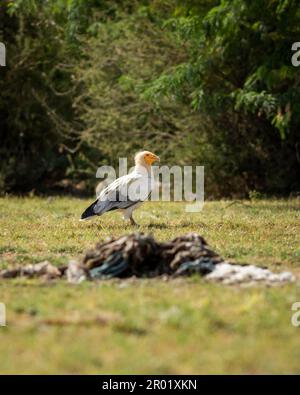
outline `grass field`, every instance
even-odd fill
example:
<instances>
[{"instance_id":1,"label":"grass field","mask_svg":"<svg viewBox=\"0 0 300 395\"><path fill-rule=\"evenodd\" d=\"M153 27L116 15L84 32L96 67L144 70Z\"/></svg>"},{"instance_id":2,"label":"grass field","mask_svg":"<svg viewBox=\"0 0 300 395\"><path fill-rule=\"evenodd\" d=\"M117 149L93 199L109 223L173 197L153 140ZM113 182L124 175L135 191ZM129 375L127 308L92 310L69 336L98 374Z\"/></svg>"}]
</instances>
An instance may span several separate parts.
<instances>
[{"instance_id":1,"label":"grass field","mask_svg":"<svg viewBox=\"0 0 300 395\"><path fill-rule=\"evenodd\" d=\"M291 304L300 300L299 283L275 288L242 288L209 284L197 277L167 281L159 280L116 280L94 283L88 282L74 286L61 281L49 282L38 280L0 280L0 301L7 305L7 327L0 327L0 373L211 373L300 373L300 327L296 328L291 325ZM153 233L157 239L166 240L191 231L201 234L220 255L235 262L262 264L274 270L291 270L300 279L300 199L289 199L206 203L202 212L195 214L186 213L183 203L147 203L136 212L135 217L140 224L140 231ZM1 268L17 263L39 262L46 259L54 263L63 263L110 235L117 236L133 230L115 213L85 223L77 222L81 212L89 201L69 198L18 198L9 197L0 199L0 240Z\"/></svg>"}]
</instances>

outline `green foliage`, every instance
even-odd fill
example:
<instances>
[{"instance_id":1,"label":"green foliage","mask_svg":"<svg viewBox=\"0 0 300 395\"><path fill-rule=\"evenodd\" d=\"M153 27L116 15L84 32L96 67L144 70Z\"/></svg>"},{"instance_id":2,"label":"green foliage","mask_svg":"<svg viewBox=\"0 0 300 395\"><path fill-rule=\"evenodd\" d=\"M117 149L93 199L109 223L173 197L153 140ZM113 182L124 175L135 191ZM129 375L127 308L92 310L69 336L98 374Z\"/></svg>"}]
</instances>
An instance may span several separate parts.
<instances>
[{"instance_id":1,"label":"green foliage","mask_svg":"<svg viewBox=\"0 0 300 395\"><path fill-rule=\"evenodd\" d=\"M51 180L63 176L67 163L66 157L61 155L64 145L70 144L77 139L77 131L68 125L72 115L72 99L74 93L71 75L71 56L74 62L75 55L71 49L65 42L65 34L63 28L67 21L62 1L51 2L20 0L0 5L3 30L3 39L7 47L7 67L1 69L2 76L0 81L1 99L0 97L1 127L4 133L1 137L1 175L3 187L7 190L15 190L22 191L37 187L46 177Z\"/></svg>"},{"instance_id":2,"label":"green foliage","mask_svg":"<svg viewBox=\"0 0 300 395\"><path fill-rule=\"evenodd\" d=\"M95 181L95 171L99 164L112 163L120 156L132 156L133 152L144 147L158 151L168 164L204 164L206 168L206 191L209 196L247 195L251 190L286 193L299 189L299 132L300 110L299 69L291 66L291 45L300 35L300 15L298 2L291 0L220 1L127 0L122 2L106 0L56 0L46 2L42 0L14 0L0 4L0 38L7 46L7 67L0 69L0 110L1 132L0 161L0 191L22 192L34 189L43 191L67 185L91 191Z\"/></svg>"},{"instance_id":3,"label":"green foliage","mask_svg":"<svg viewBox=\"0 0 300 395\"><path fill-rule=\"evenodd\" d=\"M286 137L293 121L299 123L300 119L300 112L299 101L295 100L295 94L300 94L297 88L298 80L298 70L291 65L291 45L299 33L300 12L298 2L292 0L280 1L254 1L237 0L233 1L222 1L218 6L211 8L204 18L197 10L191 9L188 15L170 20L169 23L184 40L190 40L193 45L189 64L183 67L179 65L171 75L162 75L145 93L155 98L159 95L168 92L178 97L178 90L183 91L192 103L194 108L204 112L216 112L233 109L251 113L257 116L263 116L280 131L282 138Z\"/></svg>"},{"instance_id":4,"label":"green foliage","mask_svg":"<svg viewBox=\"0 0 300 395\"><path fill-rule=\"evenodd\" d=\"M256 157L265 157L262 165L266 167L266 161L271 161L273 165L273 174L266 173L266 179L261 184L273 190L288 190L299 184L299 165L297 147L298 131L300 123L299 78L299 70L291 65L291 45L300 34L300 7L298 1L286 0L253 1L239 0L230 1L222 0L218 5L209 8L204 16L205 7L196 8L192 1L181 5L180 9L175 10L175 18L170 19L167 25L174 30L184 43L190 43L189 60L164 72L161 76L145 86L145 96L157 102L163 97L167 97L171 100L175 99L191 105L194 110L210 117L213 121L213 127L211 131L211 142L223 135L223 145L234 144L237 149L239 138L243 137L245 145L252 144L258 139L258 151ZM227 138L226 132L217 126L221 124L230 128L235 136L235 141ZM239 159L240 154L236 151L235 162L240 172ZM278 150L283 150L286 162L282 162L282 152L278 155ZM246 136L238 131L247 128ZM267 140L269 145L263 145Z\"/></svg>"},{"instance_id":5,"label":"green foliage","mask_svg":"<svg viewBox=\"0 0 300 395\"><path fill-rule=\"evenodd\" d=\"M161 102L159 106L142 98L140 92L143 86L154 76L159 76L164 69L169 67L175 62L181 62L185 56L185 48L176 45L171 34L161 29L161 21L164 10L157 6L137 6L131 14L120 10L118 16L115 20L105 20L98 26L93 36L82 42L82 50L83 56L76 69L76 80L80 82L82 88L81 93L76 99L75 106L78 115L85 127L82 138L85 144L99 151L99 157L104 158L107 163L118 165L117 158L126 156L131 158L136 151L142 149L149 149L160 152L164 160L170 164L182 160L180 156L182 146L187 135L198 126L199 118L196 114L192 114L187 106L166 101ZM95 164L89 167L89 177L95 184Z\"/></svg>"}]
</instances>

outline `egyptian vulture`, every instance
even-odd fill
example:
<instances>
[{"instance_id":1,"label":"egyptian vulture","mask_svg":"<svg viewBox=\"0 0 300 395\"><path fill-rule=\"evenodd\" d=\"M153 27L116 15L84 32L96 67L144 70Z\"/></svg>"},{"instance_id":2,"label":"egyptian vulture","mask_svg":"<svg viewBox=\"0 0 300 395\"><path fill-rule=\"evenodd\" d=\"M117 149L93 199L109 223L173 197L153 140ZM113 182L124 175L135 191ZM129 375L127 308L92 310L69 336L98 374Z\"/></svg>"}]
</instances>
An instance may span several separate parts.
<instances>
[{"instance_id":1,"label":"egyptian vulture","mask_svg":"<svg viewBox=\"0 0 300 395\"><path fill-rule=\"evenodd\" d=\"M123 210L124 219L129 219L132 225L136 225L132 215L134 210L140 206L149 196L154 187L154 181L151 166L155 161L160 161L160 158L154 154L148 151L143 151L135 154L135 165L134 170L130 173L117 179L106 187L100 194L95 202L92 203L82 214L80 220L86 220L96 215L100 216L106 212L114 210Z\"/></svg>"}]
</instances>

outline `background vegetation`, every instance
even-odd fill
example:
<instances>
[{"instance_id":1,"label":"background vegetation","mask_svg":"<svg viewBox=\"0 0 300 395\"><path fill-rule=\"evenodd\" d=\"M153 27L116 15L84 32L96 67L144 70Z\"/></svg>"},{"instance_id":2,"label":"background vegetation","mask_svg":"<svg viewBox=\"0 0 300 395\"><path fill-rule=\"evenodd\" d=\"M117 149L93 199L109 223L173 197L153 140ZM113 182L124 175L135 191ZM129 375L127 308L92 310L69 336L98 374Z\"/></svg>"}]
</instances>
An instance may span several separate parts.
<instances>
[{"instance_id":1,"label":"background vegetation","mask_svg":"<svg viewBox=\"0 0 300 395\"><path fill-rule=\"evenodd\" d=\"M115 164L119 156L131 157L136 150L146 148L158 153L164 164L205 164L205 198L250 197L246 200L206 202L202 212L186 215L184 203L146 202L135 215L141 232L150 232L159 240L169 240L181 233L195 232L201 234L219 254L230 261L268 266L273 272L291 270L298 282L274 289L261 286L249 288L209 284L200 278L143 280L129 279L82 283L74 287L64 281L49 281L19 278L0 281L0 301L7 305L7 326L1 328L0 373L299 373L299 329L291 325L291 306L299 297L300 216L299 198L293 196L300 192L299 97L300 68L291 66L292 43L300 40L300 6L298 0L122 0L0 0L0 39L7 47L7 67L0 67L0 227L0 269L47 260L54 264L66 263L111 234L116 237L133 232L115 213L89 222L78 222L78 217L91 201L73 196L43 196L60 192L92 193L96 183L95 175L98 165ZM286 199L262 198L270 194L291 195Z\"/></svg>"},{"instance_id":2,"label":"background vegetation","mask_svg":"<svg viewBox=\"0 0 300 395\"><path fill-rule=\"evenodd\" d=\"M95 184L95 170L101 164L115 162L118 156L131 156L136 149L145 148L157 151L165 163L196 164L206 165L206 197L235 196L247 196L255 190L263 193L290 194L300 190L300 149L299 142L300 96L299 92L300 70L291 64L291 45L300 38L300 6L297 0L214 1L136 0L127 1L89 0L52 0L2 0L0 7L0 40L7 46L7 67L0 68L0 111L1 133L0 156L0 187L2 193L13 192L75 190L92 191Z\"/></svg>"}]
</instances>

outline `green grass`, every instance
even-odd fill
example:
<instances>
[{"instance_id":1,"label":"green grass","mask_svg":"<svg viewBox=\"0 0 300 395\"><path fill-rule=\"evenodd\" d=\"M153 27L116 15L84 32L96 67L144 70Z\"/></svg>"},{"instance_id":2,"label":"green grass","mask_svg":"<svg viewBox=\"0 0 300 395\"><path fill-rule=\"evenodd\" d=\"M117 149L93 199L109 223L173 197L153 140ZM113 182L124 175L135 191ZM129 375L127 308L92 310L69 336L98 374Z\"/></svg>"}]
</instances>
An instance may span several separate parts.
<instances>
[{"instance_id":1,"label":"green grass","mask_svg":"<svg viewBox=\"0 0 300 395\"><path fill-rule=\"evenodd\" d=\"M7 327L0 327L0 373L246 373L300 373L300 360L299 347L300 329L291 325L291 304L300 300L299 283L275 288L242 288L209 284L197 277L167 281L159 280L115 280L97 283L86 283L74 286L61 281L49 282L38 280L0 280L0 301L7 305ZM135 216L141 231L153 233L157 239L166 240L191 231L200 233L219 254L233 261L267 265L273 270L292 270L299 279L300 259L300 201L295 199L285 200L261 200L250 202L208 202L200 214L186 213L184 203L147 203L136 212ZM110 235L116 236L132 232L132 227L126 225L116 212L88 222L78 222L79 216L89 201L69 198L7 198L0 199L0 252L2 268L17 263L37 262L47 259L56 264L65 262Z\"/></svg>"}]
</instances>

